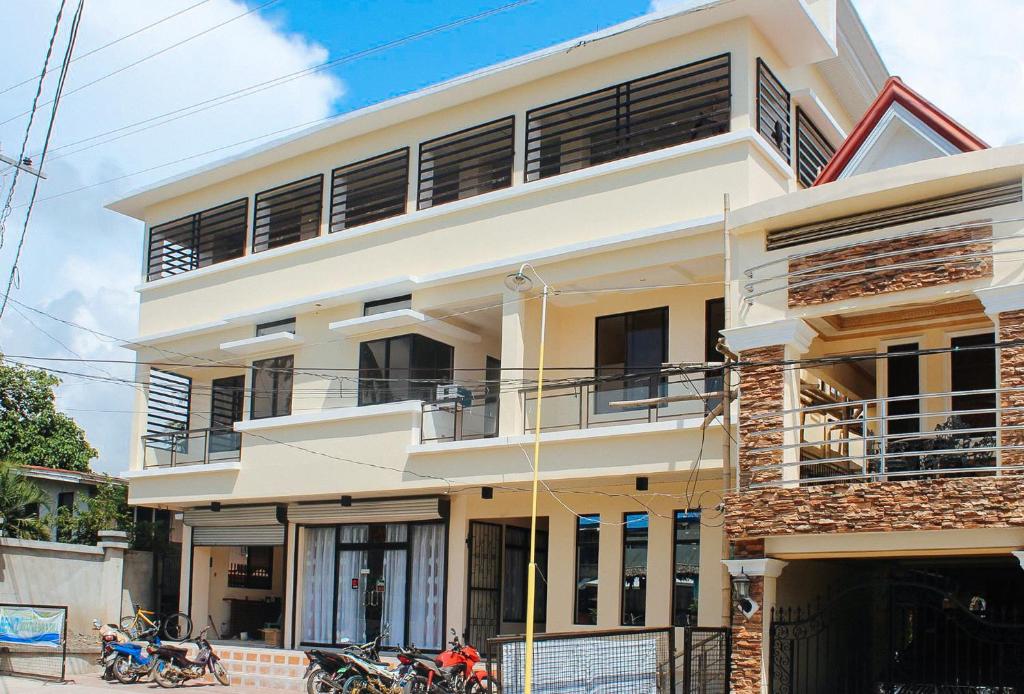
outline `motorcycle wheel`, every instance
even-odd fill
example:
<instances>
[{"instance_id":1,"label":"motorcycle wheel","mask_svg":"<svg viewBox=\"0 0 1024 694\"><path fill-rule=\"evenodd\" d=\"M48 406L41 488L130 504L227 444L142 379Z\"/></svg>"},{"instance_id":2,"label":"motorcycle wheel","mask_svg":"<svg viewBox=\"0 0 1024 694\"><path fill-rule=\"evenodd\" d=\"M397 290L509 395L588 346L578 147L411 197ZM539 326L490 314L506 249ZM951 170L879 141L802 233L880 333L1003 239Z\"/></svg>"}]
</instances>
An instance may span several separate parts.
<instances>
[{"instance_id":1,"label":"motorcycle wheel","mask_svg":"<svg viewBox=\"0 0 1024 694\"><path fill-rule=\"evenodd\" d=\"M342 690L343 694L368 694L368 683L365 677L357 675L347 679Z\"/></svg>"},{"instance_id":2,"label":"motorcycle wheel","mask_svg":"<svg viewBox=\"0 0 1024 694\"><path fill-rule=\"evenodd\" d=\"M167 616L164 620L162 625L162 629L165 639L172 641L183 641L190 638L193 630L193 624L191 618L186 614L182 612L178 612Z\"/></svg>"},{"instance_id":3,"label":"motorcycle wheel","mask_svg":"<svg viewBox=\"0 0 1024 694\"><path fill-rule=\"evenodd\" d=\"M496 679L486 677L481 680L473 678L475 679L469 689L469 694L500 694L502 688Z\"/></svg>"},{"instance_id":4,"label":"motorcycle wheel","mask_svg":"<svg viewBox=\"0 0 1024 694\"><path fill-rule=\"evenodd\" d=\"M154 679L160 687L167 688L174 688L180 685L180 680L170 672L174 669L168 664L164 664L161 668L159 665L155 668L154 675Z\"/></svg>"},{"instance_id":5,"label":"motorcycle wheel","mask_svg":"<svg viewBox=\"0 0 1024 694\"><path fill-rule=\"evenodd\" d=\"M307 694L324 694L332 689L328 686L323 682L328 676L323 669L318 666L310 673L306 680L306 690Z\"/></svg>"},{"instance_id":6,"label":"motorcycle wheel","mask_svg":"<svg viewBox=\"0 0 1024 694\"><path fill-rule=\"evenodd\" d=\"M113 663L111 667L112 673L115 679L122 684L130 684L138 681L138 674L131 671L131 662L127 657L119 656Z\"/></svg>"},{"instance_id":7,"label":"motorcycle wheel","mask_svg":"<svg viewBox=\"0 0 1024 694\"><path fill-rule=\"evenodd\" d=\"M220 661L214 662L211 668L213 675L220 684L224 686L229 686L230 680L228 673Z\"/></svg>"},{"instance_id":8,"label":"motorcycle wheel","mask_svg":"<svg viewBox=\"0 0 1024 694\"><path fill-rule=\"evenodd\" d=\"M113 665L109 665L104 668L104 671L102 677L103 681L111 681L115 679L113 671Z\"/></svg>"}]
</instances>

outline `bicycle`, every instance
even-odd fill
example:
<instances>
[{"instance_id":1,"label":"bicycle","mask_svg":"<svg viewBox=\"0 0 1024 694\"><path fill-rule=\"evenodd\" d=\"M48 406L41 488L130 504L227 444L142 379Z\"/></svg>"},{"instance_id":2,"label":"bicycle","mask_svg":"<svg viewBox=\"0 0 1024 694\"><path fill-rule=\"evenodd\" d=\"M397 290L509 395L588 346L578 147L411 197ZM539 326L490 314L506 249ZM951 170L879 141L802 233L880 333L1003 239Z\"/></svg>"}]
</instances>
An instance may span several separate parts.
<instances>
[{"instance_id":1,"label":"bicycle","mask_svg":"<svg viewBox=\"0 0 1024 694\"><path fill-rule=\"evenodd\" d=\"M183 612L176 612L169 615L163 620L157 619L155 611L143 610L140 605L135 605L136 610L133 615L122 617L119 623L120 628L134 640L142 639L147 635L161 632L161 625L164 638L169 641L183 641L191 637L193 626L191 618Z\"/></svg>"}]
</instances>

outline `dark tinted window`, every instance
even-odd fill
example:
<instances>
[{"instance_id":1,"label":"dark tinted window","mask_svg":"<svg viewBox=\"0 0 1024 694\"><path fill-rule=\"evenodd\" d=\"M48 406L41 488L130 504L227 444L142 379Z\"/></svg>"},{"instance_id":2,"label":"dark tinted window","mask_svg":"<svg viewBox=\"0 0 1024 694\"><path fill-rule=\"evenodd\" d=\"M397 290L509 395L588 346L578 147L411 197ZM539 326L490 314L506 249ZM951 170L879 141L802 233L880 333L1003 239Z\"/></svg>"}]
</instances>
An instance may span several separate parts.
<instances>
[{"instance_id":1,"label":"dark tinted window","mask_svg":"<svg viewBox=\"0 0 1024 694\"><path fill-rule=\"evenodd\" d=\"M366 405L409 400L434 401L438 385L452 382L454 351L451 346L420 335L411 334L360 343L360 360L359 405Z\"/></svg>"},{"instance_id":2,"label":"dark tinted window","mask_svg":"<svg viewBox=\"0 0 1024 694\"><path fill-rule=\"evenodd\" d=\"M259 193L255 197L255 209L252 251L259 252L319 236L320 231L323 185L323 175L317 175Z\"/></svg>"},{"instance_id":3,"label":"dark tinted window","mask_svg":"<svg viewBox=\"0 0 1024 694\"><path fill-rule=\"evenodd\" d=\"M293 356L289 355L253 362L252 374L251 419L257 419L290 415L291 411L293 376Z\"/></svg>"},{"instance_id":4,"label":"dark tinted window","mask_svg":"<svg viewBox=\"0 0 1024 694\"><path fill-rule=\"evenodd\" d=\"M598 604L598 578L600 515L594 514L577 517L576 540L576 563L575 572L576 580L575 613L574 623L582 625L596 625Z\"/></svg>"},{"instance_id":5,"label":"dark tinted window","mask_svg":"<svg viewBox=\"0 0 1024 694\"><path fill-rule=\"evenodd\" d=\"M421 145L420 154L417 208L422 209L511 186L513 155L514 118L509 117L432 140Z\"/></svg>"},{"instance_id":6,"label":"dark tinted window","mask_svg":"<svg viewBox=\"0 0 1024 694\"><path fill-rule=\"evenodd\" d=\"M641 626L645 625L647 586L648 533L649 526L648 515L644 513L626 513L624 517L623 536L622 605L622 625L627 626Z\"/></svg>"},{"instance_id":7,"label":"dark tinted window","mask_svg":"<svg viewBox=\"0 0 1024 694\"><path fill-rule=\"evenodd\" d=\"M332 172L330 233L337 232L404 213L407 205L409 150L405 148L394 152L336 169Z\"/></svg>"},{"instance_id":8,"label":"dark tinted window","mask_svg":"<svg viewBox=\"0 0 1024 694\"><path fill-rule=\"evenodd\" d=\"M668 344L668 308L657 308L628 313L599 317L596 321L596 375L599 380L596 390L595 411L600 413L612 411L608 403L623 400L631 400L655 397L662 391L662 380L659 374L667 358Z\"/></svg>"},{"instance_id":9,"label":"dark tinted window","mask_svg":"<svg viewBox=\"0 0 1024 694\"><path fill-rule=\"evenodd\" d=\"M673 626L693 626L697 624L697 613L699 586L700 542L700 512L677 511L674 520L674 577L672 598Z\"/></svg>"}]
</instances>

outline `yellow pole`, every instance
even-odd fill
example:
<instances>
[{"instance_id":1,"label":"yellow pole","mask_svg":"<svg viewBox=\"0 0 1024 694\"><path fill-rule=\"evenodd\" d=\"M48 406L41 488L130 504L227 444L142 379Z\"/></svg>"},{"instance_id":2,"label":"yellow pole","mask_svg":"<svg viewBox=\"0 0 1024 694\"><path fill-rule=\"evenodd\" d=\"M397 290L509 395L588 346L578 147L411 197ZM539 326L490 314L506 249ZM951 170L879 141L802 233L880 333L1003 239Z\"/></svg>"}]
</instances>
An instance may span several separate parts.
<instances>
[{"instance_id":1,"label":"yellow pole","mask_svg":"<svg viewBox=\"0 0 1024 694\"><path fill-rule=\"evenodd\" d=\"M548 288L546 284L543 289L539 356L538 363L534 436L533 469L530 549L527 592L525 657L524 694L531 694L532 684L536 575L537 571L535 550L536 546L537 507L538 494L541 418L543 387L546 326L546 317L548 294Z\"/></svg>"}]
</instances>

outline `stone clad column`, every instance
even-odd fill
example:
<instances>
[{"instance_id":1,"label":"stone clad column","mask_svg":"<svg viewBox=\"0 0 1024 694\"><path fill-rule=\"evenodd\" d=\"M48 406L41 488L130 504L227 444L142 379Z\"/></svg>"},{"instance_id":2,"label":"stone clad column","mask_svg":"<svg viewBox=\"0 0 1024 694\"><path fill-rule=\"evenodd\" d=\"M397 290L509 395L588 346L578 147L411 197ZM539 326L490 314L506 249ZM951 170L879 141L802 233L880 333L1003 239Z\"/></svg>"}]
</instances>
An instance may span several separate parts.
<instances>
[{"instance_id":1,"label":"stone clad column","mask_svg":"<svg viewBox=\"0 0 1024 694\"><path fill-rule=\"evenodd\" d=\"M1019 342L1020 346L1008 346L997 349L996 357L998 372L997 387L1003 389L998 400L1000 411L998 420L1001 427L1024 425L1024 284L1013 284L982 289L975 292L995 326L995 339L996 343ZM999 437L999 446L1024 446L1024 429L1002 430ZM1005 450L998 453L999 465L1024 465L1024 450Z\"/></svg>"},{"instance_id":2,"label":"stone clad column","mask_svg":"<svg viewBox=\"0 0 1024 694\"><path fill-rule=\"evenodd\" d=\"M771 610L774 606L777 580L787 562L769 558L755 557L751 558L736 558L723 561L729 572L731 579L744 575L749 579L749 598L757 604L757 611L749 617L739 611L735 594L732 603L733 613L732 654L730 684L732 694L761 694L768 691L768 647ZM737 554L763 552L763 541L759 546L737 547Z\"/></svg>"},{"instance_id":3,"label":"stone clad column","mask_svg":"<svg viewBox=\"0 0 1024 694\"><path fill-rule=\"evenodd\" d=\"M799 452L796 448L782 449L783 444L797 443L796 431L786 437L780 429L797 424L795 415L784 415L783 411L799 407L799 369L785 366L784 362L800 358L807 350L817 333L801 319L787 319L766 324L728 329L723 331L727 344L741 359L739 374L738 458L741 487L800 478L798 467L783 468L781 463L798 461ZM767 451L752 450L769 446L778 448ZM775 466L770 469L756 470L763 466Z\"/></svg>"}]
</instances>

